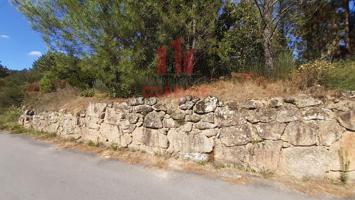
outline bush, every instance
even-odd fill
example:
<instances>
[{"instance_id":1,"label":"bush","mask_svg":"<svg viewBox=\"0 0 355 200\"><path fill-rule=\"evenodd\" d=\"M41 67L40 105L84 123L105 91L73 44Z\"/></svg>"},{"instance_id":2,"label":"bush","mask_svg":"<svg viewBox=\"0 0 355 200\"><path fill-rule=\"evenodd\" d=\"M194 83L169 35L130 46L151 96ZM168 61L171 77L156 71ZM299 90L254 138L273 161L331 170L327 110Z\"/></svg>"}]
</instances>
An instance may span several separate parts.
<instances>
[{"instance_id":1,"label":"bush","mask_svg":"<svg viewBox=\"0 0 355 200\"><path fill-rule=\"evenodd\" d=\"M12 128L17 126L17 122L22 112L22 111L20 108L13 106L9 108L4 112L0 114L0 129L12 129Z\"/></svg>"},{"instance_id":2,"label":"bush","mask_svg":"<svg viewBox=\"0 0 355 200\"><path fill-rule=\"evenodd\" d=\"M93 89L87 89L85 90L84 90L80 92L80 96L85 97L91 97L95 96L95 90Z\"/></svg>"},{"instance_id":3,"label":"bush","mask_svg":"<svg viewBox=\"0 0 355 200\"><path fill-rule=\"evenodd\" d=\"M354 90L355 92L355 60L347 60L345 61L340 61L334 64L335 66L331 69L327 75L326 80L326 85L329 87L344 90Z\"/></svg>"},{"instance_id":4,"label":"bush","mask_svg":"<svg viewBox=\"0 0 355 200\"><path fill-rule=\"evenodd\" d=\"M330 62L323 60L316 60L314 61L300 66L294 75L294 79L296 82L296 84L303 88L311 87L317 85L326 85L326 80L328 76L331 69L335 66Z\"/></svg>"},{"instance_id":5,"label":"bush","mask_svg":"<svg viewBox=\"0 0 355 200\"><path fill-rule=\"evenodd\" d=\"M272 73L272 78L277 79L285 79L289 78L292 72L294 71L296 67L295 62L293 58L291 53L288 51L284 51L280 53L279 53L276 59L275 60L275 66L274 64L275 70L273 75Z\"/></svg>"},{"instance_id":6,"label":"bush","mask_svg":"<svg viewBox=\"0 0 355 200\"><path fill-rule=\"evenodd\" d=\"M40 91L46 93L53 92L55 89L55 77L50 73L46 73L42 78L39 83Z\"/></svg>"}]
</instances>

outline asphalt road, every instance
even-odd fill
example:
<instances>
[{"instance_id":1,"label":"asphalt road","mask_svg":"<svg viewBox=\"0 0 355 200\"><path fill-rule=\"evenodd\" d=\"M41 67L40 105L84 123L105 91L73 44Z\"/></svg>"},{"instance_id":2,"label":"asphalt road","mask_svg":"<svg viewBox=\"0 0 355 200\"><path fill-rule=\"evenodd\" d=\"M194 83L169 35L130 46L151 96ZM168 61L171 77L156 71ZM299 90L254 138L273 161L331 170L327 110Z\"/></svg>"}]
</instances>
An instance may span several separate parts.
<instances>
[{"instance_id":1,"label":"asphalt road","mask_svg":"<svg viewBox=\"0 0 355 200\"><path fill-rule=\"evenodd\" d=\"M232 185L221 181L186 173L153 170L116 161L103 160L92 155L66 150L58 149L54 146L37 142L28 137L5 134L0 134L0 200L7 200L128 200L188 200L192 199L205 200L290 200L312 199L302 194L263 185ZM329 199L324 197L320 199Z\"/></svg>"}]
</instances>

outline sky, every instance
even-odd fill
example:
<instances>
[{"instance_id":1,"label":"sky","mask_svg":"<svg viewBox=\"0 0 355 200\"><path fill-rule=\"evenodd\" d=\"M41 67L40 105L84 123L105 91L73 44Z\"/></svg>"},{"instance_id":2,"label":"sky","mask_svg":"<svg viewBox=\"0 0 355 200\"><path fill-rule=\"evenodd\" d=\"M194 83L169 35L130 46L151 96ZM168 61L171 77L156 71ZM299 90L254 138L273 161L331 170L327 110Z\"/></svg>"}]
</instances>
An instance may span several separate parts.
<instances>
[{"instance_id":1,"label":"sky","mask_svg":"<svg viewBox=\"0 0 355 200\"><path fill-rule=\"evenodd\" d=\"M39 33L32 30L30 25L26 19L22 14L18 12L14 6L12 6L9 0L0 0L0 58L1 64L11 69L19 70L31 67L33 62L41 55L47 51L47 47L41 37Z\"/></svg>"}]
</instances>

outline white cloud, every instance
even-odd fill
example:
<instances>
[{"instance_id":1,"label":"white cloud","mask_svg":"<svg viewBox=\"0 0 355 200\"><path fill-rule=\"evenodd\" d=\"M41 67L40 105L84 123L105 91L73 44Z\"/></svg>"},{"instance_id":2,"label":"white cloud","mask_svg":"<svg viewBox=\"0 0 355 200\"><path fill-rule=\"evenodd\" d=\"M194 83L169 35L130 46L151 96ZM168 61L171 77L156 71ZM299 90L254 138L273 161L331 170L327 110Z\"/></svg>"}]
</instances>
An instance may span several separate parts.
<instances>
[{"instance_id":1,"label":"white cloud","mask_svg":"<svg viewBox=\"0 0 355 200\"><path fill-rule=\"evenodd\" d=\"M42 53L39 51L32 51L28 53L29 56L38 57L42 56Z\"/></svg>"},{"instance_id":2,"label":"white cloud","mask_svg":"<svg viewBox=\"0 0 355 200\"><path fill-rule=\"evenodd\" d=\"M2 34L1 36L0 34L0 38L7 39L11 38L10 37L9 35Z\"/></svg>"}]
</instances>

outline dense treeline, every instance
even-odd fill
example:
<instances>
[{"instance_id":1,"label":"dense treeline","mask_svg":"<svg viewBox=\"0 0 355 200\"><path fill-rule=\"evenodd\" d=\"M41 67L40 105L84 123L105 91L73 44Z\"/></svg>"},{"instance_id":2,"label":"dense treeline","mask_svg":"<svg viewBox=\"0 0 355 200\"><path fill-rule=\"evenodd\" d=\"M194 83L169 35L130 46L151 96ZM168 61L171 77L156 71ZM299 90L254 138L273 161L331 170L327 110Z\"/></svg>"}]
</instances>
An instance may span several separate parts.
<instances>
[{"instance_id":1,"label":"dense treeline","mask_svg":"<svg viewBox=\"0 0 355 200\"><path fill-rule=\"evenodd\" d=\"M48 1L12 0L13 4L28 18L34 29L40 32L52 50L34 63L33 70L42 75L40 83L41 89L46 92L54 90L57 81L65 80L72 85L85 89L98 88L105 90L113 96L128 96L140 91L138 88L143 84L146 78L154 76L156 60L156 50L163 45L170 46L171 41L177 38L182 38L184 49L194 49L194 74L198 77L213 78L230 74L232 72L251 71L273 78L285 77L292 69L294 60L300 63L320 59L343 59L355 52L355 15L352 11L354 0L321 0L317 1L307 0L303 1L293 0L242 0L238 1L226 0L149 0L142 1L128 0L52 0ZM171 72L173 68L174 57L172 48L168 48L167 64Z\"/></svg>"},{"instance_id":2,"label":"dense treeline","mask_svg":"<svg viewBox=\"0 0 355 200\"><path fill-rule=\"evenodd\" d=\"M0 64L0 113L1 113L11 106L20 106L23 101L25 97L25 93L24 91L27 85L28 84L39 79L40 75L31 71L27 70L17 71L10 70L6 67Z\"/></svg>"}]
</instances>

